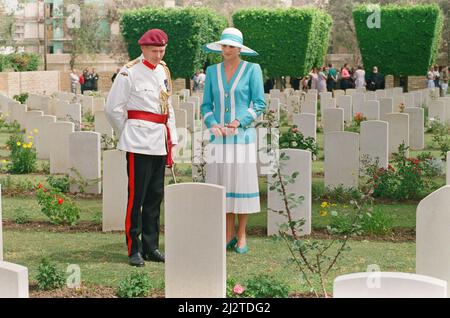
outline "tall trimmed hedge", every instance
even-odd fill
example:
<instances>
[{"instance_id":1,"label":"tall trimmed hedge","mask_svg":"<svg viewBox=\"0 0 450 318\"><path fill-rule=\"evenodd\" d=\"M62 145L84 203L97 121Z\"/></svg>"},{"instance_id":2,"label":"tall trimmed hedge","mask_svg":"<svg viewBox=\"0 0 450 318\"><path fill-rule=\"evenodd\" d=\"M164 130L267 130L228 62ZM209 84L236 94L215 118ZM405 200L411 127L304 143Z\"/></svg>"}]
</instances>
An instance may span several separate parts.
<instances>
[{"instance_id":1,"label":"tall trimmed hedge","mask_svg":"<svg viewBox=\"0 0 450 318\"><path fill-rule=\"evenodd\" d=\"M438 52L444 21L443 15L438 5L425 5L405 6L393 5L381 6L380 28L369 28L366 21L373 12L370 6L362 5L354 9L353 16L359 45L365 69L370 71L373 66L378 66L383 73L399 76L422 75L426 74L428 67L435 62Z\"/></svg>"},{"instance_id":2,"label":"tall trimmed hedge","mask_svg":"<svg viewBox=\"0 0 450 318\"><path fill-rule=\"evenodd\" d=\"M327 51L332 23L332 17L322 10L311 8L267 9L252 8L237 11L233 16L233 25L242 31L244 38L244 44L257 51L260 55L248 59L259 63L269 77L274 77L287 75L299 77L308 73L313 66L320 66L324 63L324 59Z\"/></svg>"},{"instance_id":3,"label":"tall trimmed hedge","mask_svg":"<svg viewBox=\"0 0 450 318\"><path fill-rule=\"evenodd\" d=\"M173 78L190 78L197 69L201 68L207 59L207 55L202 51L201 46L207 43L218 40L222 31L227 25L226 19L210 10L202 8L154 8L149 7L141 9L124 11L120 21L122 34L127 44L130 59L134 59L142 53L137 43L140 37L148 30L152 28L158 28L163 30L168 34L169 40L164 60L170 68Z\"/></svg>"}]
</instances>

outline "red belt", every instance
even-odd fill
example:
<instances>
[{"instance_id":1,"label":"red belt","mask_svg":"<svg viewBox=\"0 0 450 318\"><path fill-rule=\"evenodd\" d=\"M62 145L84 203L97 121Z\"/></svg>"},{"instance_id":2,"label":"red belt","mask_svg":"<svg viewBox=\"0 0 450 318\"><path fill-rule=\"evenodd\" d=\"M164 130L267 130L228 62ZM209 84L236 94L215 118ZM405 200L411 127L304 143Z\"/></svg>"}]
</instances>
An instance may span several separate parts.
<instances>
[{"instance_id":1,"label":"red belt","mask_svg":"<svg viewBox=\"0 0 450 318\"><path fill-rule=\"evenodd\" d=\"M170 134L170 130L167 123L168 121L168 115L164 114L158 114L149 112L133 110L128 110L128 119L134 119L147 121L161 124L165 124L167 134L166 143L167 156L166 159L166 167L172 168L173 162L171 151L172 145Z\"/></svg>"}]
</instances>

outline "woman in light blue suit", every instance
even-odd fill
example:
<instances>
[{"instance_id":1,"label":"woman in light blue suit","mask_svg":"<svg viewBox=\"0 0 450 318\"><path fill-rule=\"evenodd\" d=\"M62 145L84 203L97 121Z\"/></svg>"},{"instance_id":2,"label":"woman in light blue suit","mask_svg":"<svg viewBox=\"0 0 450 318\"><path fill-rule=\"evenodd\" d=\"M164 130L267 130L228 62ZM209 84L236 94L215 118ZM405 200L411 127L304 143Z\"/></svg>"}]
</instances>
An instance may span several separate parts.
<instances>
[{"instance_id":1,"label":"woman in light blue suit","mask_svg":"<svg viewBox=\"0 0 450 318\"><path fill-rule=\"evenodd\" d=\"M248 214L260 212L259 192L257 166L256 135L254 124L257 119L264 111L266 106L264 96L262 71L259 65L241 60L240 55L255 56L256 52L243 45L242 33L237 28L227 28L222 33L220 41L204 45L203 49L208 52L220 53L223 57L223 62L215 65L209 66L206 73L203 102L201 107L201 111L206 127L212 132L209 153L214 153L214 160L208 160L206 167L206 182L221 185L226 188L227 226L226 233L227 249L232 249L241 254L247 252L246 229ZM238 217L239 225L236 237L235 220L236 213Z\"/></svg>"}]
</instances>

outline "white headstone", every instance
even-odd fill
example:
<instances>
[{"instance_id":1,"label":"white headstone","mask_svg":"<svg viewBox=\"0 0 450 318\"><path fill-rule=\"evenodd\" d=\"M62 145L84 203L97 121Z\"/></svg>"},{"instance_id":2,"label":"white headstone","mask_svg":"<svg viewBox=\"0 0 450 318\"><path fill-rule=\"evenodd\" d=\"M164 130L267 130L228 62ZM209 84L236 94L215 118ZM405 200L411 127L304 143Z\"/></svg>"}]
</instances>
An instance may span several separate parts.
<instances>
[{"instance_id":1,"label":"white headstone","mask_svg":"<svg viewBox=\"0 0 450 318\"><path fill-rule=\"evenodd\" d=\"M352 95L356 93L356 89L352 89L350 88L345 90L346 95Z\"/></svg>"},{"instance_id":2,"label":"white headstone","mask_svg":"<svg viewBox=\"0 0 450 318\"><path fill-rule=\"evenodd\" d=\"M165 270L165 298L224 298L226 294L226 265L225 234L226 192L224 187L209 184L195 183L184 183L166 186L164 203L165 209L165 251L166 255Z\"/></svg>"},{"instance_id":3,"label":"white headstone","mask_svg":"<svg viewBox=\"0 0 450 318\"><path fill-rule=\"evenodd\" d=\"M396 112L400 112L401 108L401 105L405 106L405 99L403 94L394 94L393 99L393 111Z\"/></svg>"},{"instance_id":4,"label":"white headstone","mask_svg":"<svg viewBox=\"0 0 450 318\"><path fill-rule=\"evenodd\" d=\"M384 90L377 90L375 91L376 99L378 99L386 97L386 91Z\"/></svg>"},{"instance_id":5,"label":"white headstone","mask_svg":"<svg viewBox=\"0 0 450 318\"><path fill-rule=\"evenodd\" d=\"M362 273L355 273L339 276L335 278L333 286L333 298L445 298L447 294L447 282L442 280L427 276L408 273L394 272L364 272Z\"/></svg>"},{"instance_id":6,"label":"white headstone","mask_svg":"<svg viewBox=\"0 0 450 318\"><path fill-rule=\"evenodd\" d=\"M376 93L373 91L369 91L365 93L365 99L366 101L370 101L377 100Z\"/></svg>"},{"instance_id":7,"label":"white headstone","mask_svg":"<svg viewBox=\"0 0 450 318\"><path fill-rule=\"evenodd\" d=\"M381 98L379 99L380 105L380 120L386 121L386 114L394 112L393 111L393 98L387 97L383 98Z\"/></svg>"},{"instance_id":8,"label":"white headstone","mask_svg":"<svg viewBox=\"0 0 450 318\"><path fill-rule=\"evenodd\" d=\"M191 130L192 131L194 131L195 127L195 104L191 102L181 102L180 104L180 108L181 110L185 110L187 115L187 128Z\"/></svg>"},{"instance_id":9,"label":"white headstone","mask_svg":"<svg viewBox=\"0 0 450 318\"><path fill-rule=\"evenodd\" d=\"M0 262L4 261L3 260L3 237L2 226L3 222L2 213L2 194L1 183L0 185Z\"/></svg>"},{"instance_id":10,"label":"white headstone","mask_svg":"<svg viewBox=\"0 0 450 318\"><path fill-rule=\"evenodd\" d=\"M376 100L368 100L370 101L366 101L360 106L360 111L367 120L379 120L380 110L379 102Z\"/></svg>"},{"instance_id":11,"label":"white headstone","mask_svg":"<svg viewBox=\"0 0 450 318\"><path fill-rule=\"evenodd\" d=\"M317 115L317 102L315 101L308 101L304 100L306 101L302 101L301 106L301 113L311 113Z\"/></svg>"},{"instance_id":12,"label":"white headstone","mask_svg":"<svg viewBox=\"0 0 450 318\"><path fill-rule=\"evenodd\" d=\"M105 98L103 97L97 97L93 99L93 103L92 112L93 113L100 111L104 111L105 105Z\"/></svg>"},{"instance_id":13,"label":"white headstone","mask_svg":"<svg viewBox=\"0 0 450 318\"><path fill-rule=\"evenodd\" d=\"M126 152L114 150L103 151L103 178L102 182L103 186L103 194L102 198L103 202L102 207L102 229L104 232L109 231L115 231L124 230L125 226L124 220L126 216L128 185L127 167L126 156Z\"/></svg>"},{"instance_id":14,"label":"white headstone","mask_svg":"<svg viewBox=\"0 0 450 318\"><path fill-rule=\"evenodd\" d=\"M405 113L391 113L386 115L386 120L389 124L389 157L394 153L398 153L398 149L400 145L404 142L405 146L409 146L409 115ZM406 155L409 156L409 151L406 151Z\"/></svg>"},{"instance_id":15,"label":"white headstone","mask_svg":"<svg viewBox=\"0 0 450 318\"><path fill-rule=\"evenodd\" d=\"M35 125L34 125L37 131L34 135L34 143L37 153L37 159L50 159L50 144L53 140L52 136L48 133L50 125L56 122L56 117L51 115L44 115L36 119Z\"/></svg>"},{"instance_id":16,"label":"white headstone","mask_svg":"<svg viewBox=\"0 0 450 318\"><path fill-rule=\"evenodd\" d=\"M359 153L359 134L350 132L331 132L325 134L324 147L325 156L324 169L325 187L334 188L342 185L345 188L358 188L359 172L359 162L360 158Z\"/></svg>"},{"instance_id":17,"label":"white headstone","mask_svg":"<svg viewBox=\"0 0 450 318\"><path fill-rule=\"evenodd\" d=\"M325 98L320 101L320 106L322 113L324 109L336 108L336 98Z\"/></svg>"},{"instance_id":18,"label":"white headstone","mask_svg":"<svg viewBox=\"0 0 450 318\"><path fill-rule=\"evenodd\" d=\"M394 87L393 90L394 97L396 95L402 95L403 93L403 88L401 87Z\"/></svg>"},{"instance_id":19,"label":"white headstone","mask_svg":"<svg viewBox=\"0 0 450 318\"><path fill-rule=\"evenodd\" d=\"M334 96L332 96L332 92L320 92L319 94L321 102L322 101L326 99L330 99Z\"/></svg>"},{"instance_id":20,"label":"white headstone","mask_svg":"<svg viewBox=\"0 0 450 318\"><path fill-rule=\"evenodd\" d=\"M352 96L350 95L341 95L343 96L338 96L336 99L336 104L337 108L340 108L344 110L344 119L347 124L350 124L352 120L353 116L352 115Z\"/></svg>"},{"instance_id":21,"label":"white headstone","mask_svg":"<svg viewBox=\"0 0 450 318\"><path fill-rule=\"evenodd\" d=\"M87 112L93 113L94 99L94 97L93 96L89 96L83 95L82 98L81 102L82 112L83 114Z\"/></svg>"},{"instance_id":22,"label":"white headstone","mask_svg":"<svg viewBox=\"0 0 450 318\"><path fill-rule=\"evenodd\" d=\"M344 129L344 110L339 108L330 108L328 109L324 109L322 112L322 124L324 133L326 133L334 131L343 131Z\"/></svg>"},{"instance_id":23,"label":"white headstone","mask_svg":"<svg viewBox=\"0 0 450 318\"><path fill-rule=\"evenodd\" d=\"M94 113L94 120L95 132L99 133L100 135L101 136L105 134L110 137L113 137L113 129L107 119L104 111L98 111Z\"/></svg>"},{"instance_id":24,"label":"white headstone","mask_svg":"<svg viewBox=\"0 0 450 318\"><path fill-rule=\"evenodd\" d=\"M43 116L43 112L41 111L26 111L24 115L25 124L24 129L25 127L26 134L30 134L30 130L31 131L35 128L34 125L35 121L37 117L41 117Z\"/></svg>"},{"instance_id":25,"label":"white headstone","mask_svg":"<svg viewBox=\"0 0 450 318\"><path fill-rule=\"evenodd\" d=\"M306 150L292 149L280 149L280 153L285 153L289 159L279 161L283 165L280 169L282 175L286 175L290 177L294 172L300 172L294 183L285 184L285 188L288 195L293 193L296 198L302 196L305 198L299 206L291 210L291 216L293 220L302 220L306 221L301 230L300 235L309 235L311 232L311 195L312 173L312 169L311 152ZM268 201L267 230L269 236L279 234L279 225L289 222L288 221L283 199L278 191L268 189ZM268 177L268 185L272 184L276 181L278 181L278 177L274 178L270 174ZM284 211L284 213L280 214L271 210L280 211Z\"/></svg>"},{"instance_id":26,"label":"white headstone","mask_svg":"<svg viewBox=\"0 0 450 318\"><path fill-rule=\"evenodd\" d=\"M307 113L303 113L301 114L294 114L293 117L293 124L297 126L299 130L304 136L305 137L310 137L314 138L315 141L316 139L316 116L315 114Z\"/></svg>"},{"instance_id":27,"label":"white headstone","mask_svg":"<svg viewBox=\"0 0 450 318\"><path fill-rule=\"evenodd\" d=\"M431 100L429 104L428 118L442 122L444 122L446 117L446 111L445 102L442 100Z\"/></svg>"},{"instance_id":28,"label":"white headstone","mask_svg":"<svg viewBox=\"0 0 450 318\"><path fill-rule=\"evenodd\" d=\"M424 147L424 109L417 107L409 107L404 110L405 113L409 114L409 144L411 150L422 150Z\"/></svg>"},{"instance_id":29,"label":"white headstone","mask_svg":"<svg viewBox=\"0 0 450 318\"><path fill-rule=\"evenodd\" d=\"M70 169L69 150L69 135L74 132L75 125L70 122L62 122L58 121L49 125L49 136L51 136L52 140L50 144L50 173L53 174L61 173L68 174Z\"/></svg>"},{"instance_id":30,"label":"white headstone","mask_svg":"<svg viewBox=\"0 0 450 318\"><path fill-rule=\"evenodd\" d=\"M84 131L79 132L74 132L69 135L69 154L70 162L69 167L76 169L84 180L89 180L91 184L85 189L85 193L90 193L97 194L101 193L101 182L93 180L101 178L101 136L98 132ZM71 192L80 192L79 185L75 184L71 184L70 189ZM74 178L78 177L77 173L70 169L69 176Z\"/></svg>"},{"instance_id":31,"label":"white headstone","mask_svg":"<svg viewBox=\"0 0 450 318\"><path fill-rule=\"evenodd\" d=\"M352 94L352 105L353 117L356 113L361 111L360 109L363 104L365 101L365 94L356 92L357 93Z\"/></svg>"},{"instance_id":32,"label":"white headstone","mask_svg":"<svg viewBox=\"0 0 450 318\"><path fill-rule=\"evenodd\" d=\"M295 95L287 97L287 109L289 114L293 114L295 110L296 111L299 111L300 107L300 97Z\"/></svg>"},{"instance_id":33,"label":"white headstone","mask_svg":"<svg viewBox=\"0 0 450 318\"><path fill-rule=\"evenodd\" d=\"M28 298L29 296L28 269L26 267L8 262L0 261L0 298Z\"/></svg>"},{"instance_id":34,"label":"white headstone","mask_svg":"<svg viewBox=\"0 0 450 318\"><path fill-rule=\"evenodd\" d=\"M366 155L370 161L374 162L378 157L379 167L388 168L388 131L389 127L387 122L384 121L372 120L361 122L360 132L361 130L360 139L360 153L362 160Z\"/></svg>"},{"instance_id":35,"label":"white headstone","mask_svg":"<svg viewBox=\"0 0 450 318\"><path fill-rule=\"evenodd\" d=\"M407 108L412 107L416 107L415 104L415 94L412 92L408 92L403 95L404 96L405 106Z\"/></svg>"},{"instance_id":36,"label":"white headstone","mask_svg":"<svg viewBox=\"0 0 450 318\"><path fill-rule=\"evenodd\" d=\"M177 128L186 128L188 127L187 120L187 111L184 109L174 109L174 110L176 125Z\"/></svg>"},{"instance_id":37,"label":"white headstone","mask_svg":"<svg viewBox=\"0 0 450 318\"><path fill-rule=\"evenodd\" d=\"M337 97L345 95L345 91L343 90L334 90L333 93L333 97L337 98Z\"/></svg>"},{"instance_id":38,"label":"white headstone","mask_svg":"<svg viewBox=\"0 0 450 318\"><path fill-rule=\"evenodd\" d=\"M430 276L450 282L450 253L448 253L448 243L450 239L450 233L448 230L450 226L450 185L445 185L421 200L417 208L416 223L416 273Z\"/></svg>"}]
</instances>

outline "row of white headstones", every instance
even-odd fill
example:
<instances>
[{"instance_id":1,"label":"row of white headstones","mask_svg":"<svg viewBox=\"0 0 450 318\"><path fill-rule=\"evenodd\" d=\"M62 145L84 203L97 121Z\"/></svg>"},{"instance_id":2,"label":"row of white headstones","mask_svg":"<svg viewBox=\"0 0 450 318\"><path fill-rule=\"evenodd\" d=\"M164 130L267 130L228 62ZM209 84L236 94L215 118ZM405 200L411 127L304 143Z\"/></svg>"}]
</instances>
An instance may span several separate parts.
<instances>
[{"instance_id":1,"label":"row of white headstones","mask_svg":"<svg viewBox=\"0 0 450 318\"><path fill-rule=\"evenodd\" d=\"M125 171L122 171L122 175L117 178L117 171L121 172L120 166L124 167L124 157L120 152L114 151L109 151L104 153L104 170L113 172L111 173L105 173L104 178L104 209L109 203L111 208L105 210L112 211L117 211L118 207L124 204L126 198L121 200L121 204L117 205L116 206L117 198L123 197L126 192L126 188L122 189L118 187L113 187L112 184L126 184L126 176ZM306 198L299 211L293 211L296 213L296 217L304 218L308 221L305 226L305 234L310 233L311 206L310 208L311 186L311 181L310 177L311 173L311 155L308 151L294 150L296 151L289 155L293 158L293 164L287 164L286 169L292 171L301 171L304 176L297 181L297 186L295 190L297 194L302 195ZM342 151L343 147L341 139L344 138L342 134L349 134L344 132L334 132L330 134L326 134L326 141L328 136L330 142L325 141L325 144L335 145L336 144L341 145L336 149L340 149L340 151L336 151L331 153L347 153L349 151ZM175 295L183 289L176 284L178 286L173 293L170 290L170 277L178 277L175 275L180 272L181 269L176 268L175 272L169 277L165 277L167 281L166 290L168 296ZM269 232L277 233L277 224L283 220L276 220L277 215L270 215L268 223ZM217 206L217 202L225 202L223 198L216 200L218 198L214 197L215 198L202 208L198 208L192 209L199 211L203 212L213 207ZM278 199L274 197L274 193L269 191L269 205L274 209L276 209ZM120 219L120 230L122 227L123 216L121 214L116 212L113 216L118 220ZM329 156L331 162L337 161L344 162L347 160L342 160L342 157L336 158L337 160L332 160L332 154ZM198 184L192 186L196 189L190 191L191 195L195 191L197 197L199 189L198 190ZM192 290L188 289L188 294L195 297L196 293L195 288ZM353 139L347 144L359 144ZM167 266L168 273L170 271L170 260ZM209 194L206 194L201 197L209 198ZM183 200L177 199L176 201L183 204ZM168 222L166 226L170 228L170 222ZM107 190L108 185L111 185L111 189ZM117 182L117 180L124 180L125 182ZM109 217L104 217L104 223L108 218ZM169 243L166 247L170 251ZM220 257L214 259L218 260L223 259ZM221 262L214 262L214 264L220 264ZM209 290L207 289L201 288L198 290ZM166 214L171 211L166 209ZM194 222L194 224L203 224L200 222L198 223ZM104 229L108 227L108 226L104 224ZM200 239L202 239L203 235L199 235ZM186 256L185 252L180 254ZM167 201L166 205L171 205ZM195 251L192 251L193 255L195 255ZM214 255L215 255L212 251L208 251ZM193 268L198 268L197 266L193 266ZM177 278L173 281L179 281ZM199 258L193 257L194 260ZM289 152L293 150L285 150ZM178 237L182 237L181 233ZM199 246L194 244L191 246ZM206 253L203 255L211 255ZM214 295L208 293L209 296ZM123 206L123 211L126 211ZM221 248L216 250L221 251ZM180 253L173 253L178 255ZM188 275L183 277L190 277ZM169 260L170 258L170 252L169 253ZM335 140L332 138L338 138ZM108 177L110 181L107 181ZM189 282L188 286L191 285ZM220 233L215 231L214 231L216 233ZM204 272L202 268L202 273ZM218 294L213 294L217 296ZM177 210L181 211L182 209Z\"/></svg>"}]
</instances>

